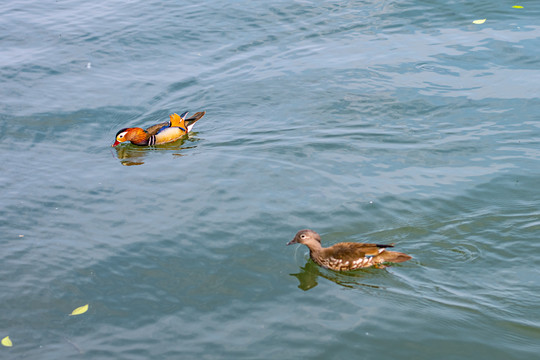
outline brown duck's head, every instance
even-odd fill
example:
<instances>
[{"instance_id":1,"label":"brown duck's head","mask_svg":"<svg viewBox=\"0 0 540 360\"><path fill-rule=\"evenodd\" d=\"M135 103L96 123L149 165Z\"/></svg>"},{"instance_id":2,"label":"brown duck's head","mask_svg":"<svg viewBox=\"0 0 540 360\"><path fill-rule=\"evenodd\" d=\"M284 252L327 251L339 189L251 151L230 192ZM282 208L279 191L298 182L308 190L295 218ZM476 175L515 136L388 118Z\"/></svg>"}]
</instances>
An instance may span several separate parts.
<instances>
[{"instance_id":1,"label":"brown duck's head","mask_svg":"<svg viewBox=\"0 0 540 360\"><path fill-rule=\"evenodd\" d=\"M297 243L306 245L312 243L316 243L320 244L321 243L321 239L320 235L316 232L312 230L308 229L303 229L305 230L301 230L295 235L294 239L287 243L287 245L295 244Z\"/></svg>"}]
</instances>

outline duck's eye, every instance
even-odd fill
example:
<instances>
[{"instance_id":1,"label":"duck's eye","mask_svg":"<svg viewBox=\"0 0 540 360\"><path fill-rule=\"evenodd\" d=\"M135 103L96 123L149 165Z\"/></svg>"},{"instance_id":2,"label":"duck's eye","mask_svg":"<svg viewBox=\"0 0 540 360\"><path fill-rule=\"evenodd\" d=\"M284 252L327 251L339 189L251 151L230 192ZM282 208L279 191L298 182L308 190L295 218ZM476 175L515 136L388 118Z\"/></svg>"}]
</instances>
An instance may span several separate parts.
<instances>
[{"instance_id":1,"label":"duck's eye","mask_svg":"<svg viewBox=\"0 0 540 360\"><path fill-rule=\"evenodd\" d=\"M307 236L303 234L299 237L301 237L303 239Z\"/></svg>"}]
</instances>

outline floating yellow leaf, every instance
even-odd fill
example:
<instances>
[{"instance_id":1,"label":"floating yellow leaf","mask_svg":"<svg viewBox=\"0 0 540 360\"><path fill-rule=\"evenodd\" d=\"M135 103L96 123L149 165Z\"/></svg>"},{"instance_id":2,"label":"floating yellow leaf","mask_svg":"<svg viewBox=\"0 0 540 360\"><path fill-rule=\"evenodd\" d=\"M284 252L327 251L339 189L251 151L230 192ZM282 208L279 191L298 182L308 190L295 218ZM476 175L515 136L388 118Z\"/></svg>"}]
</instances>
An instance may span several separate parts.
<instances>
[{"instance_id":1,"label":"floating yellow leaf","mask_svg":"<svg viewBox=\"0 0 540 360\"><path fill-rule=\"evenodd\" d=\"M522 9L524 7L519 5L515 5L511 7L518 9Z\"/></svg>"},{"instance_id":2,"label":"floating yellow leaf","mask_svg":"<svg viewBox=\"0 0 540 360\"><path fill-rule=\"evenodd\" d=\"M9 336L7 336L1 340L1 344L6 347L12 347L13 345L11 339L10 340Z\"/></svg>"},{"instance_id":3,"label":"floating yellow leaf","mask_svg":"<svg viewBox=\"0 0 540 360\"><path fill-rule=\"evenodd\" d=\"M86 304L86 305L79 307L73 310L70 316L83 314L84 313L88 310L89 304Z\"/></svg>"},{"instance_id":4,"label":"floating yellow leaf","mask_svg":"<svg viewBox=\"0 0 540 360\"><path fill-rule=\"evenodd\" d=\"M473 23L476 24L482 24L488 19L477 19L479 20L474 20Z\"/></svg>"}]
</instances>

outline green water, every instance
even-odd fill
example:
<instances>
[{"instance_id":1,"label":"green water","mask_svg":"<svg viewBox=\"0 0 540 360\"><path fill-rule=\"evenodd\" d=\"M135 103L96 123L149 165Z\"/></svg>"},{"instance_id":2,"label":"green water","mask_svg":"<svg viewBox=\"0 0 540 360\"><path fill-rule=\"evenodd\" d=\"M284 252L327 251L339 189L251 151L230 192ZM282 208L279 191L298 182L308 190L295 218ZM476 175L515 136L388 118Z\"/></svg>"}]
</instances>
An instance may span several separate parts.
<instances>
[{"instance_id":1,"label":"green water","mask_svg":"<svg viewBox=\"0 0 540 360\"><path fill-rule=\"evenodd\" d=\"M533 359L540 353L540 242L539 178L540 172L540 70L540 6L528 0L517 10L512 2L355 1L199 2L57 2L49 4L20 0L0 5L0 53L1 247L0 338L11 337L13 347L0 346L0 358L13 359L344 359ZM308 262L306 247L284 245L303 227L319 231L326 246L342 241L396 243L396 249L412 256L413 260L388 268L337 274ZM166 120L171 112L207 110L188 140L145 149L130 145L111 148L117 130L128 126L147 126ZM89 303L88 312L68 317L73 309ZM485 18L485 24L475 26L471 21Z\"/></svg>"}]
</instances>

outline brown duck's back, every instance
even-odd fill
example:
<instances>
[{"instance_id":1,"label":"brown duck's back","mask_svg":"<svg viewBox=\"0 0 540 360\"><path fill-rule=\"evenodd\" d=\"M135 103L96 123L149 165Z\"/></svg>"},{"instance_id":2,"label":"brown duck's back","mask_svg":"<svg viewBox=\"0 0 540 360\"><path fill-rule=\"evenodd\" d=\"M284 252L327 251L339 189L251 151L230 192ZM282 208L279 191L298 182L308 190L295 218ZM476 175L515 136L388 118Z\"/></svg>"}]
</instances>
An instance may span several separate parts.
<instances>
[{"instance_id":1,"label":"brown duck's back","mask_svg":"<svg viewBox=\"0 0 540 360\"><path fill-rule=\"evenodd\" d=\"M389 247L393 247L393 245L389 245L371 244L363 243L345 242L336 244L327 248L323 248L324 254L344 259L355 259L359 257L371 256L375 256L380 254L384 249Z\"/></svg>"},{"instance_id":2,"label":"brown duck's back","mask_svg":"<svg viewBox=\"0 0 540 360\"><path fill-rule=\"evenodd\" d=\"M398 263L410 260L410 256L403 253L385 250L393 245L368 244L362 243L355 243L349 242L347 243L339 243L327 248L322 248L320 251L312 252L311 257L314 261L322 266L339 271L355 270L361 268L368 267L388 262Z\"/></svg>"}]
</instances>

